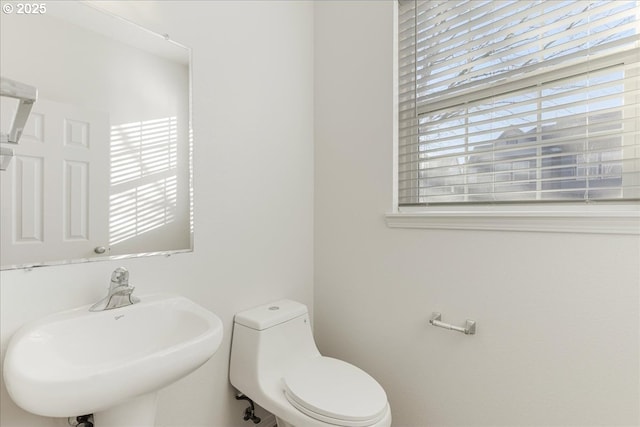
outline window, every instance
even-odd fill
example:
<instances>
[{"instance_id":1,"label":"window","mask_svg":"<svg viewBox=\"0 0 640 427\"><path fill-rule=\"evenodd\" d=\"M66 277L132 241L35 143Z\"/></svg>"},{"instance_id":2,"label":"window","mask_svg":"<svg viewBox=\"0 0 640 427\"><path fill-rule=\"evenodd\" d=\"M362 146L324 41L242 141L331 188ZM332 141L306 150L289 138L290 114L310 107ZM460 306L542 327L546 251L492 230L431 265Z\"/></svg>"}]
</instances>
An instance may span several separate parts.
<instances>
[{"instance_id":1,"label":"window","mask_svg":"<svg viewBox=\"0 0 640 427\"><path fill-rule=\"evenodd\" d=\"M634 1L400 1L398 15L398 206L486 203L630 201L640 200L640 5Z\"/></svg>"}]
</instances>

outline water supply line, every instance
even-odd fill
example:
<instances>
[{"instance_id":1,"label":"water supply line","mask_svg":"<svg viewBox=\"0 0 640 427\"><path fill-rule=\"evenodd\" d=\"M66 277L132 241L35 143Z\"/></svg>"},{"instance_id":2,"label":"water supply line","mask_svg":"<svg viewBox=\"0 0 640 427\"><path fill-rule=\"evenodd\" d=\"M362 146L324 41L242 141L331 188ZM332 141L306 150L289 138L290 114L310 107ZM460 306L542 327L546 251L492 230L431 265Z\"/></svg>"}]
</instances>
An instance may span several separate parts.
<instances>
[{"instance_id":1,"label":"water supply line","mask_svg":"<svg viewBox=\"0 0 640 427\"><path fill-rule=\"evenodd\" d=\"M87 414L89 415L84 415L73 417L69 417L68 420L68 424L73 427L94 427L94 423L93 414Z\"/></svg>"},{"instance_id":2,"label":"water supply line","mask_svg":"<svg viewBox=\"0 0 640 427\"><path fill-rule=\"evenodd\" d=\"M253 401L244 394L240 393L235 396L235 400L245 400L249 402L250 406L245 409L243 418L245 422L246 421L250 420L255 424L261 423L261 419L255 415L255 407Z\"/></svg>"}]
</instances>

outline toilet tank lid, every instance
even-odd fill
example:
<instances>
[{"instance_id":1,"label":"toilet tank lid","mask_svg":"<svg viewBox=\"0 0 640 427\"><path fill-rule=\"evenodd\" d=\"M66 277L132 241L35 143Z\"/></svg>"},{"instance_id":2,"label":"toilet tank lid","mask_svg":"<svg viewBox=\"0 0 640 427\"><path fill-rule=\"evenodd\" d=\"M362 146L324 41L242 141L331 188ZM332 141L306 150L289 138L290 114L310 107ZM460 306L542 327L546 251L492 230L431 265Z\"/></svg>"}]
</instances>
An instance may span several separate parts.
<instances>
[{"instance_id":1,"label":"toilet tank lid","mask_svg":"<svg viewBox=\"0 0 640 427\"><path fill-rule=\"evenodd\" d=\"M236 314L234 318L235 323L257 330L263 330L282 323L305 314L308 312L307 308L304 304L294 301L284 299L243 311Z\"/></svg>"}]
</instances>

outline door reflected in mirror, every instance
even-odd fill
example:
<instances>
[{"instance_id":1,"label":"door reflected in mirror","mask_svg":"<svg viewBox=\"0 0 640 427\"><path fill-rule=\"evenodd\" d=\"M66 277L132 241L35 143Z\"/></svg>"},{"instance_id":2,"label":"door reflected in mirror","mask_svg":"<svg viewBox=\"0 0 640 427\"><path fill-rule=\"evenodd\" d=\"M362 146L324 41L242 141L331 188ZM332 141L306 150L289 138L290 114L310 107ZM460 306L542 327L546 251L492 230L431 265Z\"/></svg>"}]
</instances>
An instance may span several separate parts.
<instances>
[{"instance_id":1,"label":"door reflected in mirror","mask_svg":"<svg viewBox=\"0 0 640 427\"><path fill-rule=\"evenodd\" d=\"M4 81L0 109L0 131L9 135L20 100L5 91L5 79L35 88L37 96L17 144L2 138L1 204L0 265L4 269L188 251L192 248L191 170L192 136L190 121L190 51L183 46L100 9L75 1L48 2L45 14L0 14L0 73Z\"/></svg>"}]
</instances>

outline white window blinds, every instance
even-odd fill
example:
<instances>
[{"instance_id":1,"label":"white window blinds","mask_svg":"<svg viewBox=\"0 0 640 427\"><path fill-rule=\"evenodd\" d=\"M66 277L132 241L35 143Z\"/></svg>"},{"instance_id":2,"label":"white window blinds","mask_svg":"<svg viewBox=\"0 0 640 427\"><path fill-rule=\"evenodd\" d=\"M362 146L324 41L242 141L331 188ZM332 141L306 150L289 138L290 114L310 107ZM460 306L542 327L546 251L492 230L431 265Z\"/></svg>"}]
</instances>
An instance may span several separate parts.
<instances>
[{"instance_id":1,"label":"white window blinds","mask_svg":"<svg viewBox=\"0 0 640 427\"><path fill-rule=\"evenodd\" d=\"M410 1L400 0L398 29L399 105L398 194L399 205L421 205L441 203L555 201L628 200L640 199L640 6L634 1Z\"/></svg>"}]
</instances>

